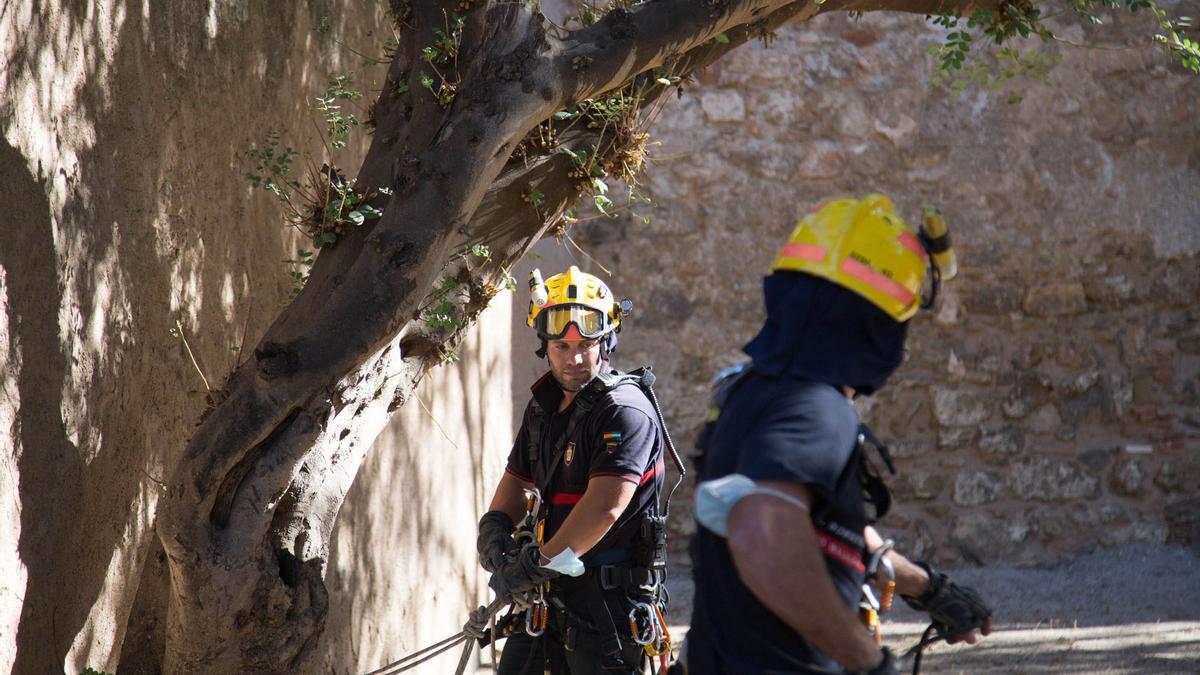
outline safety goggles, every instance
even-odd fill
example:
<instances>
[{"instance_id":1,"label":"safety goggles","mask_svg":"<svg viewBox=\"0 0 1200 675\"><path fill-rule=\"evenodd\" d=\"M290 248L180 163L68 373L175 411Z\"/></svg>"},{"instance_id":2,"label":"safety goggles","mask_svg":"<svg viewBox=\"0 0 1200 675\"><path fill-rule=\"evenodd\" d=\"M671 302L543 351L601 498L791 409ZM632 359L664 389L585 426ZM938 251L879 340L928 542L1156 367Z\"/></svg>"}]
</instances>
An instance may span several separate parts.
<instances>
[{"instance_id":1,"label":"safety goggles","mask_svg":"<svg viewBox=\"0 0 1200 675\"><path fill-rule=\"evenodd\" d=\"M605 325L605 315L599 310L580 305L571 304L554 306L543 310L537 315L534 326L540 336L546 339L559 339L564 335L571 324L575 324L580 334L587 339L593 339L599 337L604 333Z\"/></svg>"}]
</instances>

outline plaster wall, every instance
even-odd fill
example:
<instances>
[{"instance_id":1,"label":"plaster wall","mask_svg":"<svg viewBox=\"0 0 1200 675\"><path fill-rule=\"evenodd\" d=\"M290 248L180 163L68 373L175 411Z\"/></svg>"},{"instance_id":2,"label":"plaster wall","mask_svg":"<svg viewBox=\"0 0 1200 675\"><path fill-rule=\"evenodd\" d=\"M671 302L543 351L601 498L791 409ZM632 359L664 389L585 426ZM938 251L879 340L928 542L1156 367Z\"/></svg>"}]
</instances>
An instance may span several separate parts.
<instances>
[{"instance_id":1,"label":"plaster wall","mask_svg":"<svg viewBox=\"0 0 1200 675\"><path fill-rule=\"evenodd\" d=\"M218 0L198 3L116 2L8 2L0 6L0 359L0 673L157 672L161 659L168 580L154 529L157 498L206 402L200 370L214 389L263 332L292 291L284 261L310 245L284 225L277 203L248 187L246 152L273 131L321 164L311 105L333 72L356 71L369 92L383 72L366 68L350 48L367 54L382 46L385 4L324 1L300 4ZM365 462L343 512L330 565L331 615L324 637L330 671L362 671L432 638L455 632L475 599L473 524L502 461L485 470L481 456L504 453L510 440L509 308L499 300L500 320L485 314L488 340L469 339L460 364L434 373L418 390L425 407L405 406ZM339 162L354 167L365 148L361 132ZM196 359L171 334L178 323Z\"/></svg>"}]
</instances>

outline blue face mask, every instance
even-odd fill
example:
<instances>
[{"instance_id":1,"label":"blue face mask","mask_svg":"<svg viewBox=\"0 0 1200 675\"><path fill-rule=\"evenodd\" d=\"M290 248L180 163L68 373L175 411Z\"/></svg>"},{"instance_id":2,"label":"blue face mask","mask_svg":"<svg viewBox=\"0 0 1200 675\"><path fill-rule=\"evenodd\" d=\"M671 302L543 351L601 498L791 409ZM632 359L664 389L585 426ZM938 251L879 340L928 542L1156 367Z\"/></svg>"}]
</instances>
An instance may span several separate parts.
<instances>
[{"instance_id":1,"label":"blue face mask","mask_svg":"<svg viewBox=\"0 0 1200 675\"><path fill-rule=\"evenodd\" d=\"M571 577L577 577L583 574L585 570L584 563L577 556L571 548L567 547L561 552L549 560L543 567Z\"/></svg>"},{"instance_id":2,"label":"blue face mask","mask_svg":"<svg viewBox=\"0 0 1200 675\"><path fill-rule=\"evenodd\" d=\"M806 512L810 511L808 506L793 496L781 491L766 487L760 487L752 479L740 474L731 474L722 478L704 482L698 484L695 491L695 516L698 523L722 537L727 537L727 519L732 508L743 498L752 494L761 494L776 497Z\"/></svg>"}]
</instances>

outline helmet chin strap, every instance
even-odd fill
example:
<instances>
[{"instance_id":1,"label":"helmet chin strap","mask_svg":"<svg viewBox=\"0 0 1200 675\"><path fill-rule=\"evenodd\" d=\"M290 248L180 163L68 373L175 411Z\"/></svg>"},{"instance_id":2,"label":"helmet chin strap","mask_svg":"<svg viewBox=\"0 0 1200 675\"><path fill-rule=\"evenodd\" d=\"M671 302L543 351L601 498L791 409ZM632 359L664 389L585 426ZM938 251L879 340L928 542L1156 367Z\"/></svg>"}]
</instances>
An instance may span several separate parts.
<instances>
[{"instance_id":1,"label":"helmet chin strap","mask_svg":"<svg viewBox=\"0 0 1200 675\"><path fill-rule=\"evenodd\" d=\"M600 345L600 351L601 359L606 362L610 360L610 355L617 350L616 349L618 340L617 337L617 331L614 330L606 334L602 339Z\"/></svg>"}]
</instances>

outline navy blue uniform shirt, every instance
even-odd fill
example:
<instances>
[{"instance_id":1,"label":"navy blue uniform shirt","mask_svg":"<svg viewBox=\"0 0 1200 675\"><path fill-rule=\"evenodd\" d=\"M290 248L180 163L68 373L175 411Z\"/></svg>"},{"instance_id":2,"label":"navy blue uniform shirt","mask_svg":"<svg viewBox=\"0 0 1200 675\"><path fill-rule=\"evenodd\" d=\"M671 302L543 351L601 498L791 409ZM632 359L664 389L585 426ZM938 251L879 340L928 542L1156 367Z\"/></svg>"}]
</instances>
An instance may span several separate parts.
<instances>
[{"instance_id":1,"label":"navy blue uniform shirt","mask_svg":"<svg viewBox=\"0 0 1200 675\"><path fill-rule=\"evenodd\" d=\"M566 439L562 435L575 408L575 402L561 412L557 412L564 393L548 372L532 386L533 397L525 412L522 424L509 457L506 471L523 481L534 482L537 471L529 459L530 425L534 400L545 412L536 462L549 462L557 451L563 454L547 485L538 485L547 508L544 540L549 541L582 497L591 478L605 476L622 477L638 486L629 505L609 531L582 559L587 565L602 551L630 547L638 533L642 514L654 508L664 480L664 436L652 404L640 387L633 383L622 384L604 393Z\"/></svg>"},{"instance_id":2,"label":"navy blue uniform shirt","mask_svg":"<svg viewBox=\"0 0 1200 675\"><path fill-rule=\"evenodd\" d=\"M779 481L805 484L815 496L811 514L796 510L796 519L812 517L830 577L848 607L857 606L864 577L864 527L869 523L859 478L860 464L857 454L858 417L850 401L835 387L788 375L770 377L751 371L732 389L710 434L697 479L704 482L738 472L756 481ZM699 525L691 543L696 588L692 627L687 637L689 675L777 675L785 673L841 673L841 667L781 621L744 586L734 565L726 540ZM797 576L789 582L803 588L807 580Z\"/></svg>"}]
</instances>

